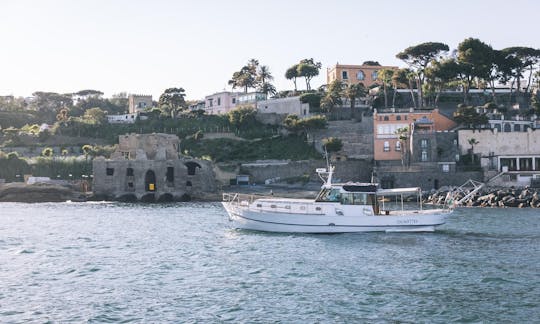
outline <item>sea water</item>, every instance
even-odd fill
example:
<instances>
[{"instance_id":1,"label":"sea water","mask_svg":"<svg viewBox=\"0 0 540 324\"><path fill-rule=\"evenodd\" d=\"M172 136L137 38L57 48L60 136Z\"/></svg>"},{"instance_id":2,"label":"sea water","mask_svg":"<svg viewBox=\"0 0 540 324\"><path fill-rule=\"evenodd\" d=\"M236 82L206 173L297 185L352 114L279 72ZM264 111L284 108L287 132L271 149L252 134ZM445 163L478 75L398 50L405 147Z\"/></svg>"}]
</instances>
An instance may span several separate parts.
<instances>
[{"instance_id":1,"label":"sea water","mask_svg":"<svg viewBox=\"0 0 540 324\"><path fill-rule=\"evenodd\" d=\"M87 322L133 322L137 323L186 322L382 323L386 322L473 323L509 322L518 323L532 322L540 320L540 211L533 209L490 209L468 208L458 209L438 231L433 233L367 233L324 235L276 234L235 230L231 228L225 210L217 203L188 203L161 205L106 203L70 203L36 204L1 203L0 208L0 323Z\"/></svg>"}]
</instances>

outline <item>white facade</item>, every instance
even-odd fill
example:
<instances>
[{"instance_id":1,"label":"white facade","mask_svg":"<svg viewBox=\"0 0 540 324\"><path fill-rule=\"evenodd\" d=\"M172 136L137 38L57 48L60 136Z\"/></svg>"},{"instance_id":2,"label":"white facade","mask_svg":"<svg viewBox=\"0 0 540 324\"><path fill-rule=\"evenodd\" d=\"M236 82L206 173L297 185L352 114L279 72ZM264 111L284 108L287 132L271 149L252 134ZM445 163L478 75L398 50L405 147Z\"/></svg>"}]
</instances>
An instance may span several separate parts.
<instances>
[{"instance_id":1,"label":"white facade","mask_svg":"<svg viewBox=\"0 0 540 324\"><path fill-rule=\"evenodd\" d=\"M474 145L474 154L480 155L482 168L502 171L540 171L540 131L529 128L526 132L500 132L496 129L468 130L458 130L458 137L459 145L462 154L467 154L471 146L468 141L473 138L479 143Z\"/></svg>"},{"instance_id":2,"label":"white facade","mask_svg":"<svg viewBox=\"0 0 540 324\"><path fill-rule=\"evenodd\" d=\"M205 97L204 103L204 109L207 114L224 114L235 108L237 105L237 100L239 93L235 93L226 91L210 95Z\"/></svg>"},{"instance_id":3,"label":"white facade","mask_svg":"<svg viewBox=\"0 0 540 324\"><path fill-rule=\"evenodd\" d=\"M129 113L131 114L115 115L107 115L108 122L112 124L119 124L134 123L136 120L139 113Z\"/></svg>"},{"instance_id":4,"label":"white facade","mask_svg":"<svg viewBox=\"0 0 540 324\"><path fill-rule=\"evenodd\" d=\"M296 115L302 118L310 115L309 107L309 103L302 103L298 96L296 97L291 97L265 100L257 102L257 111L260 113L270 113L281 114L285 115L292 114Z\"/></svg>"}]
</instances>

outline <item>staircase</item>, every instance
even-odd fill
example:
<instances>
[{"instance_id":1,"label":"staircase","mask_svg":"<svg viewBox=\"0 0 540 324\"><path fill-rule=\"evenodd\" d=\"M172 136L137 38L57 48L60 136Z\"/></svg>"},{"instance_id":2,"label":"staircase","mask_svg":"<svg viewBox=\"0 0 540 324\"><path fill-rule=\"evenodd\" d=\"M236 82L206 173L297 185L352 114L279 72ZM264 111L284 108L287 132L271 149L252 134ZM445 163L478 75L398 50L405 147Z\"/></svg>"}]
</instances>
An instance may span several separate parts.
<instances>
[{"instance_id":1,"label":"staircase","mask_svg":"<svg viewBox=\"0 0 540 324\"><path fill-rule=\"evenodd\" d=\"M324 138L335 137L341 139L343 146L342 151L348 158L365 159L369 159L373 158L373 119L368 117L359 122L347 120L343 121L329 121L327 129L310 132L309 141L314 141L316 149L322 153L323 152L322 141Z\"/></svg>"}]
</instances>

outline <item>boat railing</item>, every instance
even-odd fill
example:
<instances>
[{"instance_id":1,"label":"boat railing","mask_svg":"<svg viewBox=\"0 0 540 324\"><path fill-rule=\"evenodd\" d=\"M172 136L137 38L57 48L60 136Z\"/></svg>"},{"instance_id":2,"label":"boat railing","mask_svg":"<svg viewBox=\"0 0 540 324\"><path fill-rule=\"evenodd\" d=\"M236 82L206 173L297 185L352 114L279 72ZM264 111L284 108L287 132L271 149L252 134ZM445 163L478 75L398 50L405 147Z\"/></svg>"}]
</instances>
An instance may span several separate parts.
<instances>
[{"instance_id":1,"label":"boat railing","mask_svg":"<svg viewBox=\"0 0 540 324\"><path fill-rule=\"evenodd\" d=\"M249 208L258 211L264 210L269 211L274 211L287 214L308 214L323 215L324 213L323 208L319 206L315 206L311 203L299 202L275 201L275 196L255 195L251 194L229 193L223 193L223 199L222 201L230 204L236 207ZM256 204L252 204L257 200L261 200ZM263 199L274 199L267 201Z\"/></svg>"},{"instance_id":2,"label":"boat railing","mask_svg":"<svg viewBox=\"0 0 540 324\"><path fill-rule=\"evenodd\" d=\"M260 195L249 194L233 193L223 193L223 197L222 201L227 202L233 204L243 205L250 204L256 200L256 199L267 198L274 198L270 196Z\"/></svg>"}]
</instances>

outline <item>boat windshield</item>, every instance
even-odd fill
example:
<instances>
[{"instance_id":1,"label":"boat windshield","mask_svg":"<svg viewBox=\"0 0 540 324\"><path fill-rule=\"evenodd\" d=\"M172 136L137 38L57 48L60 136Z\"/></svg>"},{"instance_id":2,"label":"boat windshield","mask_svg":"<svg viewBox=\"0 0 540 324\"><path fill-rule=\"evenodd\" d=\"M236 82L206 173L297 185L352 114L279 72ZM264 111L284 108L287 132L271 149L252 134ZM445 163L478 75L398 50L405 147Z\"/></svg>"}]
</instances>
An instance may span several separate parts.
<instances>
[{"instance_id":1,"label":"boat windshield","mask_svg":"<svg viewBox=\"0 0 540 324\"><path fill-rule=\"evenodd\" d=\"M340 191L341 190L337 188L334 188L330 189L322 189L319 193L316 199L317 202L340 202L341 195Z\"/></svg>"}]
</instances>

